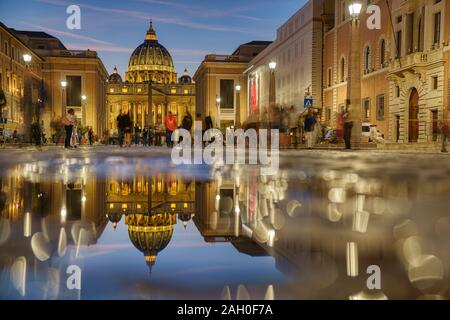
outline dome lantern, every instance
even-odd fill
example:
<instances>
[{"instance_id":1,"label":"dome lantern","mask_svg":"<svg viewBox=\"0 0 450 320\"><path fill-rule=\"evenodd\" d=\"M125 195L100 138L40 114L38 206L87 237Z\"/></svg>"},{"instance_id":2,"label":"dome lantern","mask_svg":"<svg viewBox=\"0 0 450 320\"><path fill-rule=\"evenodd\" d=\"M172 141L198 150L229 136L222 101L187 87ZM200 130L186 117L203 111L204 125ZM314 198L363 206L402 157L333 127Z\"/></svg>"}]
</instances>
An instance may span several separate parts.
<instances>
[{"instance_id":1,"label":"dome lantern","mask_svg":"<svg viewBox=\"0 0 450 320\"><path fill-rule=\"evenodd\" d=\"M146 34L146 41L157 41L157 38L155 30L153 28L152 20L150 20L150 24Z\"/></svg>"}]
</instances>

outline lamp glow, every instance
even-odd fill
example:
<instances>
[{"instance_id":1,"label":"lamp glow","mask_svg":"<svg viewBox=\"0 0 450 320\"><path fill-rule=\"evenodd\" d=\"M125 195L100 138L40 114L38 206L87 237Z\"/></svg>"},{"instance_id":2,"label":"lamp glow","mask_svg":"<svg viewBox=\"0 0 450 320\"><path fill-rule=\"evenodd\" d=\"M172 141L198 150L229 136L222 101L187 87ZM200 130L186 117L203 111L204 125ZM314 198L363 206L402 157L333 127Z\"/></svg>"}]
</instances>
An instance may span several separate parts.
<instances>
[{"instance_id":1,"label":"lamp glow","mask_svg":"<svg viewBox=\"0 0 450 320\"><path fill-rule=\"evenodd\" d=\"M24 54L23 57L24 62L29 63L31 62L32 58L33 57L29 54Z\"/></svg>"},{"instance_id":2,"label":"lamp glow","mask_svg":"<svg viewBox=\"0 0 450 320\"><path fill-rule=\"evenodd\" d=\"M350 15L354 18L358 18L361 12L362 8L362 4L358 2L354 2L349 5L349 9Z\"/></svg>"},{"instance_id":3,"label":"lamp glow","mask_svg":"<svg viewBox=\"0 0 450 320\"><path fill-rule=\"evenodd\" d=\"M67 82L65 81L61 81L61 86L64 88L68 87L67 86Z\"/></svg>"},{"instance_id":4,"label":"lamp glow","mask_svg":"<svg viewBox=\"0 0 450 320\"><path fill-rule=\"evenodd\" d=\"M83 101L86 101L87 100L87 96L86 95L82 95L82 97L81 97Z\"/></svg>"},{"instance_id":5,"label":"lamp glow","mask_svg":"<svg viewBox=\"0 0 450 320\"><path fill-rule=\"evenodd\" d=\"M274 61L273 61L269 63L269 67L271 70L275 70L277 66L277 63Z\"/></svg>"},{"instance_id":6,"label":"lamp glow","mask_svg":"<svg viewBox=\"0 0 450 320\"><path fill-rule=\"evenodd\" d=\"M241 85L236 85L236 91L239 92L241 91Z\"/></svg>"}]
</instances>

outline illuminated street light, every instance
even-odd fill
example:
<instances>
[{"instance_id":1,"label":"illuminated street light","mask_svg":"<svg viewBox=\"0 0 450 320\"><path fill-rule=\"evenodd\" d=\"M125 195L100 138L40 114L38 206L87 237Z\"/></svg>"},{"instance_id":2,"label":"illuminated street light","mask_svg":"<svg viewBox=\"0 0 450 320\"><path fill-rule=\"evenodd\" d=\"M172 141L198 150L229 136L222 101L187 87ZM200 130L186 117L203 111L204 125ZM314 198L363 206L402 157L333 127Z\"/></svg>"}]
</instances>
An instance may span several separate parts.
<instances>
[{"instance_id":1,"label":"illuminated street light","mask_svg":"<svg viewBox=\"0 0 450 320\"><path fill-rule=\"evenodd\" d=\"M62 88L66 88L67 86L67 82L65 81L61 81L61 86Z\"/></svg>"},{"instance_id":2,"label":"illuminated street light","mask_svg":"<svg viewBox=\"0 0 450 320\"><path fill-rule=\"evenodd\" d=\"M217 96L216 101L219 105L221 103L221 99L222 98L218 97Z\"/></svg>"},{"instance_id":3,"label":"illuminated street light","mask_svg":"<svg viewBox=\"0 0 450 320\"><path fill-rule=\"evenodd\" d=\"M26 63L30 63L32 60L32 56L29 54L24 54L23 57L24 62Z\"/></svg>"},{"instance_id":4,"label":"illuminated street light","mask_svg":"<svg viewBox=\"0 0 450 320\"><path fill-rule=\"evenodd\" d=\"M349 5L349 10L350 14L354 19L358 19L362 9L362 4L357 1L353 2Z\"/></svg>"},{"instance_id":5,"label":"illuminated street light","mask_svg":"<svg viewBox=\"0 0 450 320\"><path fill-rule=\"evenodd\" d=\"M269 63L269 69L271 70L275 70L277 66L277 63L274 61L273 61Z\"/></svg>"},{"instance_id":6,"label":"illuminated street light","mask_svg":"<svg viewBox=\"0 0 450 320\"><path fill-rule=\"evenodd\" d=\"M237 92L240 92L241 90L241 85L236 85L235 89L236 89Z\"/></svg>"},{"instance_id":7,"label":"illuminated street light","mask_svg":"<svg viewBox=\"0 0 450 320\"><path fill-rule=\"evenodd\" d=\"M81 97L83 101L86 101L87 100L87 96L86 95L82 95L82 97Z\"/></svg>"}]
</instances>

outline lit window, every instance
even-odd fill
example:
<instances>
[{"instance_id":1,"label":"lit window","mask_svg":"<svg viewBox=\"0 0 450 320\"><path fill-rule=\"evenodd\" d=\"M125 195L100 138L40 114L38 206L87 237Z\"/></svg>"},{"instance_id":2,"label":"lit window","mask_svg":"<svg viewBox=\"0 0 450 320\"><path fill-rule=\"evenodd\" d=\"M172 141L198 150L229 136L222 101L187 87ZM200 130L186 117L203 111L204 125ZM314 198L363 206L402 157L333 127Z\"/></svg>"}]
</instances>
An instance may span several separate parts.
<instances>
[{"instance_id":1,"label":"lit window","mask_svg":"<svg viewBox=\"0 0 450 320\"><path fill-rule=\"evenodd\" d=\"M110 88L110 93L114 93L114 88Z\"/></svg>"},{"instance_id":2,"label":"lit window","mask_svg":"<svg viewBox=\"0 0 450 320\"><path fill-rule=\"evenodd\" d=\"M189 94L189 90L188 89L184 89L184 93L185 95Z\"/></svg>"},{"instance_id":3,"label":"lit window","mask_svg":"<svg viewBox=\"0 0 450 320\"><path fill-rule=\"evenodd\" d=\"M177 92L176 88L172 88L171 90L171 94L176 94Z\"/></svg>"},{"instance_id":4,"label":"lit window","mask_svg":"<svg viewBox=\"0 0 450 320\"><path fill-rule=\"evenodd\" d=\"M128 92L128 88L127 87L123 87L122 90L123 93L127 93Z\"/></svg>"},{"instance_id":5,"label":"lit window","mask_svg":"<svg viewBox=\"0 0 450 320\"><path fill-rule=\"evenodd\" d=\"M137 91L139 93L143 92L142 91L142 88L138 88Z\"/></svg>"}]
</instances>

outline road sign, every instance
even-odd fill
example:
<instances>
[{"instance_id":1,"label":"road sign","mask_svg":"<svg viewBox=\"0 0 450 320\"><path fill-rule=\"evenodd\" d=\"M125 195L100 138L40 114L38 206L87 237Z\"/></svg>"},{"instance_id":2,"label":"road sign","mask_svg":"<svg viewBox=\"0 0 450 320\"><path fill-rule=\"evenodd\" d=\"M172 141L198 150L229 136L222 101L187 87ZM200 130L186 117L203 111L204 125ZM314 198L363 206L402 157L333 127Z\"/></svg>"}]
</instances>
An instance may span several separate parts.
<instances>
[{"instance_id":1,"label":"road sign","mask_svg":"<svg viewBox=\"0 0 450 320\"><path fill-rule=\"evenodd\" d=\"M311 98L305 98L304 101L304 107L305 109L309 109L313 108L313 99Z\"/></svg>"}]
</instances>

